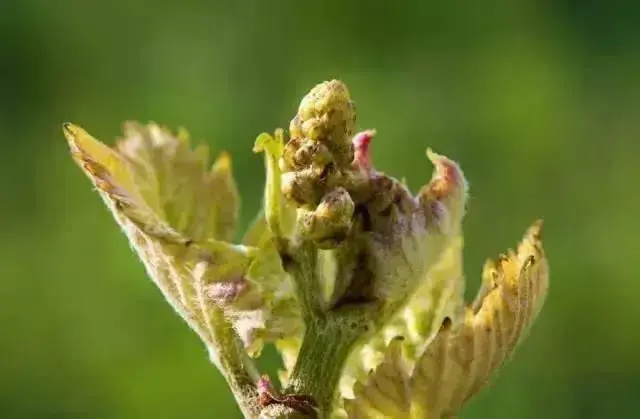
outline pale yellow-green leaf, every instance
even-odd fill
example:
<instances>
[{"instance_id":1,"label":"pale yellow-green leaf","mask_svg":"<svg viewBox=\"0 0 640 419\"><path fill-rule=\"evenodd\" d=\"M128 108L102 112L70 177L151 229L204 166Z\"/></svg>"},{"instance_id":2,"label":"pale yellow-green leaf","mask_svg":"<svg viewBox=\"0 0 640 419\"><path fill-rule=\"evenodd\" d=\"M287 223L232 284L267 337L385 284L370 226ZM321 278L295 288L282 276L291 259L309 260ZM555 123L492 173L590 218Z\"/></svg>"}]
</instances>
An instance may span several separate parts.
<instances>
[{"instance_id":1,"label":"pale yellow-green leaf","mask_svg":"<svg viewBox=\"0 0 640 419\"><path fill-rule=\"evenodd\" d=\"M445 316L460 312L458 308L462 303L462 297L459 288L463 286L461 258L462 237L455 237L440 260L429 272L428 277L419 288L406 306L379 332L364 345L352 353L346 366L340 384L340 392L343 398L354 399L354 387L367 380L368 371L376 368L385 357L388 350L388 345L397 336L402 336L403 353L408 363L412 365L436 332Z\"/></svg>"},{"instance_id":2,"label":"pale yellow-green leaf","mask_svg":"<svg viewBox=\"0 0 640 419\"><path fill-rule=\"evenodd\" d=\"M359 382L354 387L354 398L343 401L349 418L402 418L407 416L410 411L411 398L409 384L409 368L404 359L402 352L402 338L395 338L390 343L384 358L382 361L363 383Z\"/></svg>"},{"instance_id":3,"label":"pale yellow-green leaf","mask_svg":"<svg viewBox=\"0 0 640 419\"><path fill-rule=\"evenodd\" d=\"M407 341L415 346L415 352L422 352L425 345L437 331L445 316L456 317L462 312L464 304L464 285L462 253L463 240L462 236L456 236L450 242L448 248L444 251L440 260L430 271L427 277L405 308L402 317L407 327Z\"/></svg>"},{"instance_id":4,"label":"pale yellow-green leaf","mask_svg":"<svg viewBox=\"0 0 640 419\"><path fill-rule=\"evenodd\" d=\"M427 155L435 166L431 181L421 190L417 200L427 208L436 208L435 225L419 228L418 222L408 227L399 225L399 230L414 233L402 239L397 245L383 247L380 268L373 271L384 277L404 279L394 282L402 283L413 276L414 289L407 300L377 334L355 350L350 356L340 383L341 396L352 399L354 384L362 380L370 369L375 368L384 357L389 342L396 336L402 336L404 351L410 361L414 361L437 331L444 317L456 315L462 311L464 286L462 267L462 250L463 242L461 225L467 194L467 183L461 170L455 162L428 150ZM385 271L387 265L393 268L392 272ZM398 259L399 263L390 263L393 258Z\"/></svg>"},{"instance_id":5,"label":"pale yellow-green leaf","mask_svg":"<svg viewBox=\"0 0 640 419\"><path fill-rule=\"evenodd\" d=\"M282 129L277 129L273 137L272 135L265 133L260 134L256 139L253 151L257 153L264 152L265 156L266 177L266 181L263 206L265 221L273 236L278 237L285 237L291 234L294 227L296 213L295 209L285 202L282 195L281 185L282 181L282 171L280 167L280 159L282 155L284 146L284 133Z\"/></svg>"},{"instance_id":6,"label":"pale yellow-green leaf","mask_svg":"<svg viewBox=\"0 0 640 419\"><path fill-rule=\"evenodd\" d=\"M261 152L265 152L266 182L264 198L264 205L266 222L272 232L276 236L282 236L282 226L281 226L283 202L281 188L281 171L279 167L279 161L284 145L283 130L277 130L275 137L265 133L260 134L256 140L253 150L255 153Z\"/></svg>"},{"instance_id":7,"label":"pale yellow-green leaf","mask_svg":"<svg viewBox=\"0 0 640 419\"><path fill-rule=\"evenodd\" d=\"M211 314L206 306L214 306L205 296L192 272L207 261L217 261L207 275L221 281L226 275L238 275L249 266L248 250L216 241L214 237L220 230L217 223L219 208L226 205L232 213L237 211L237 200L216 200L216 193L228 198L228 193L235 194L233 183L223 166L217 165L210 172L206 168L206 157L202 149L195 151L189 150L187 136L175 136L153 124L146 126L130 123L125 126L125 138L120 140L115 148L108 147L94 138L80 127L68 123L63 126L73 157L94 184L145 265L149 274L171 304L207 344L212 344L212 326L209 322ZM233 222L225 228L233 229ZM202 226L196 226L202 220Z\"/></svg>"},{"instance_id":8,"label":"pale yellow-green leaf","mask_svg":"<svg viewBox=\"0 0 640 419\"><path fill-rule=\"evenodd\" d=\"M284 368L278 371L278 377L284 389L288 384L290 374L294 367L302 344L302 336L293 336L285 339L276 340L275 346L282 358Z\"/></svg>"},{"instance_id":9,"label":"pale yellow-green leaf","mask_svg":"<svg viewBox=\"0 0 640 419\"><path fill-rule=\"evenodd\" d=\"M188 135L183 131L176 135L154 124L126 123L124 136L113 149L106 146L75 125L65 123L64 130L74 158L95 185L146 267L149 274L171 304L210 347L215 345L217 328L231 324L242 339L245 346L258 354L265 339L264 332L272 322L279 325L281 334L287 335L289 325L294 332L298 329L294 321L284 320L271 311L292 298L292 293L282 287L284 273L277 255L260 247L234 245L224 242L233 236L238 212L238 199L236 186L232 176L229 156L223 153L209 169L207 146L190 149Z\"/></svg>"},{"instance_id":10,"label":"pale yellow-green leaf","mask_svg":"<svg viewBox=\"0 0 640 419\"><path fill-rule=\"evenodd\" d=\"M147 201L153 203L156 210L176 229L191 239L196 241L208 238L231 241L236 225L239 207L239 198L236 185L231 172L231 161L228 153L222 153L210 169L208 165L208 147L204 144L192 151L189 145L189 137L184 130L180 136L174 136L167 130L153 124L145 126L134 122L125 123L125 137L117 143L116 148L132 167L136 183Z\"/></svg>"},{"instance_id":11,"label":"pale yellow-green leaf","mask_svg":"<svg viewBox=\"0 0 640 419\"><path fill-rule=\"evenodd\" d=\"M495 372L510 356L543 305L548 287L548 267L540 239L541 223L536 223L529 230L515 252L511 251L496 262L488 261L483 272L483 284L475 302L466 309L461 307L461 239L453 241L440 263L431 272L429 282L407 306L403 315L399 316L352 356L346 367L341 386L344 409L350 418L383 418L387 417L430 418L448 418L456 416L465 402L480 390ZM406 387L411 408L397 394ZM344 417L338 407L335 417ZM392 334L404 338L394 340ZM370 374L363 374L366 368L370 369ZM392 345L402 346L402 351Z\"/></svg>"},{"instance_id":12,"label":"pale yellow-green leaf","mask_svg":"<svg viewBox=\"0 0 640 419\"><path fill-rule=\"evenodd\" d=\"M285 339L296 338L301 334L302 322L299 306L295 299L292 282L283 268L279 254L272 240L266 240L262 244L246 274L246 279L253 285L252 289L261 303L249 306L243 311L230 311L229 314L232 318L238 316L239 322L238 332L247 344L247 349L252 356L259 355L264 343L270 343Z\"/></svg>"},{"instance_id":13,"label":"pale yellow-green leaf","mask_svg":"<svg viewBox=\"0 0 640 419\"><path fill-rule=\"evenodd\" d=\"M259 247L264 244L267 240L271 240L272 236L266 221L264 210L261 209L255 219L253 220L243 236L242 243L246 245L251 246Z\"/></svg>"},{"instance_id":14,"label":"pale yellow-green leaf","mask_svg":"<svg viewBox=\"0 0 640 419\"><path fill-rule=\"evenodd\" d=\"M548 267L540 239L541 223L536 223L529 230L515 252L511 251L496 262L488 262L484 269L482 287L474 303L460 319L446 320L438 333L417 362L411 379L414 417L446 417L456 414L464 403L475 394L486 384L490 377L511 355L527 329L535 319L544 302L548 286Z\"/></svg>"}]
</instances>

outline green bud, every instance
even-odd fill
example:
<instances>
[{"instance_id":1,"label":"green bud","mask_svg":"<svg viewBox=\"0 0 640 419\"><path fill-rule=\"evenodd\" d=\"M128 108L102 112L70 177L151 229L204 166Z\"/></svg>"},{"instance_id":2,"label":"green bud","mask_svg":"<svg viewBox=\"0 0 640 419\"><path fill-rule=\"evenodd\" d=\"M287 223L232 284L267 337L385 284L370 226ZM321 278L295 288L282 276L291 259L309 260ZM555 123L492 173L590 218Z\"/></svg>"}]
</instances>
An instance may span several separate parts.
<instances>
[{"instance_id":1,"label":"green bud","mask_svg":"<svg viewBox=\"0 0 640 419\"><path fill-rule=\"evenodd\" d=\"M313 142L319 142L325 145L333 155L339 168L348 166L353 161L353 147L351 140L355 130L356 113L354 104L351 100L349 92L345 84L337 80L319 83L302 99L297 114L290 123L290 135L294 138L307 140Z\"/></svg>"},{"instance_id":2,"label":"green bud","mask_svg":"<svg viewBox=\"0 0 640 419\"><path fill-rule=\"evenodd\" d=\"M343 188L337 188L325 196L315 210L309 211L303 209L299 210L299 220L298 218L299 233L302 239L315 241L319 248L324 249L336 247L346 238L352 225L352 218L355 210L355 206L348 192Z\"/></svg>"}]
</instances>

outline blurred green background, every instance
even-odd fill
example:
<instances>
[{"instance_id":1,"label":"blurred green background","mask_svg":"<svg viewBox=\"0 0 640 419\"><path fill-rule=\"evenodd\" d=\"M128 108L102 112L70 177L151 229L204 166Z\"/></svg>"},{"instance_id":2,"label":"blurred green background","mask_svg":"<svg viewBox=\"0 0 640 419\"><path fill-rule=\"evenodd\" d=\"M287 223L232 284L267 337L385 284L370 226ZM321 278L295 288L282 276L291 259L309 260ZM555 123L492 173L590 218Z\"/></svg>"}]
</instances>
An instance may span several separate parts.
<instances>
[{"instance_id":1,"label":"blurred green background","mask_svg":"<svg viewBox=\"0 0 640 419\"><path fill-rule=\"evenodd\" d=\"M1 235L0 248L0 418L140 418L163 419L240 417L220 375L209 365L203 346L163 301L83 174L70 160L59 123L70 119L109 143L120 132L120 122L131 119L188 127L194 137L233 153L235 173L244 198L243 227L258 209L264 177L261 157L250 152L256 134L288 124L302 95L317 82L336 77L347 82L358 105L360 128L378 128L373 155L379 168L408 180L414 190L429 179L431 168L423 153L426 145L459 161L470 179L472 196L465 224L469 297L474 296L483 260L514 245L532 220L543 216L552 283L545 310L527 340L496 380L467 407L461 418L636 418L640 409L640 273L638 237L640 163L640 3L636 1L543 1L469 0L460 2L322 1L184 1L171 4L141 0L94 2L83 0L0 0L0 135ZM266 369L275 370L274 358L267 353Z\"/></svg>"}]
</instances>

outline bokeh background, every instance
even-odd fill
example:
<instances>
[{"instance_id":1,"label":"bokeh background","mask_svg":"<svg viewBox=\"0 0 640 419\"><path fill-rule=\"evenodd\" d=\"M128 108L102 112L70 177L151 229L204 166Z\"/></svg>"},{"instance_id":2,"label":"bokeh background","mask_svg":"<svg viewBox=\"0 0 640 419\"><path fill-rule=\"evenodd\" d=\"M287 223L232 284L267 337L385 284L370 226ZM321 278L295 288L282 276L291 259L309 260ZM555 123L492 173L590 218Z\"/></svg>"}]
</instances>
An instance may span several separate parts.
<instances>
[{"instance_id":1,"label":"bokeh background","mask_svg":"<svg viewBox=\"0 0 640 419\"><path fill-rule=\"evenodd\" d=\"M471 182L472 197L466 222L466 262L470 298L475 292L483 260L513 246L532 220L543 216L552 283L546 307L527 340L496 380L465 409L461 418L631 418L640 412L640 253L639 248L640 182L640 2L584 0L546 1L469 0L460 2L322 1L185 1L168 4L145 0L94 2L83 0L0 0L0 418L128 419L239 418L239 414L219 374L209 365L203 346L162 300L85 177L69 158L59 124L66 119L80 124L108 143L119 134L121 121L132 119L188 127L194 137L233 154L235 172L244 200L242 222L244 227L259 208L264 177L261 158L250 151L257 133L288 124L302 95L317 82L331 78L346 80L358 105L360 128L377 127L374 155L377 166L418 187L430 177L431 167L424 155L426 145L459 161ZM278 368L269 350L262 364L267 372Z\"/></svg>"}]
</instances>

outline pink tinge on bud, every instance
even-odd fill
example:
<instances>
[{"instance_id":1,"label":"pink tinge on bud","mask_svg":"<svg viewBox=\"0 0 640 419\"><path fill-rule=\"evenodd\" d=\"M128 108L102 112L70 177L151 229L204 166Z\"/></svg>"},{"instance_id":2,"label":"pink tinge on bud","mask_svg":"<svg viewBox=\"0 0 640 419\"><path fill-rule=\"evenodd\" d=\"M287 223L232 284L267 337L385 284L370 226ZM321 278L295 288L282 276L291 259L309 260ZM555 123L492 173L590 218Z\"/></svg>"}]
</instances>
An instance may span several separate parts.
<instances>
[{"instance_id":1,"label":"pink tinge on bud","mask_svg":"<svg viewBox=\"0 0 640 419\"><path fill-rule=\"evenodd\" d=\"M234 301L246 290L247 286L246 280L242 277L237 277L230 280L211 283L207 287L207 296L217 303L223 305L231 303Z\"/></svg>"},{"instance_id":2,"label":"pink tinge on bud","mask_svg":"<svg viewBox=\"0 0 640 419\"><path fill-rule=\"evenodd\" d=\"M358 132L353 138L352 142L354 149L354 158L353 163L359 168L364 171L371 171L373 167L369 147L371 142L376 133L376 131L372 129Z\"/></svg>"}]
</instances>

